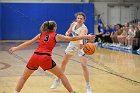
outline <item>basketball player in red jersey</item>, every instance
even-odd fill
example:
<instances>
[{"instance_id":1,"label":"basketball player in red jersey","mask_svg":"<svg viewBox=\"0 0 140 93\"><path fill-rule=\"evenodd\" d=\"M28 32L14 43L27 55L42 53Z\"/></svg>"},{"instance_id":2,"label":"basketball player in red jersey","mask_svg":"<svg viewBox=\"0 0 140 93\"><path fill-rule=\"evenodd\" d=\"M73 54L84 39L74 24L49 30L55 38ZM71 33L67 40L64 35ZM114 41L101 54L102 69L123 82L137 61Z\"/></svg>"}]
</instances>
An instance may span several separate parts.
<instances>
[{"instance_id":1,"label":"basketball player in red jersey","mask_svg":"<svg viewBox=\"0 0 140 93\"><path fill-rule=\"evenodd\" d=\"M63 73L61 70L52 59L51 54L52 56L52 51L56 44L56 41L74 41L88 38L89 39L93 39L94 37L95 36L88 35L78 36L72 37L66 36L59 34L56 33L56 28L57 26L55 21L47 21L43 23L40 29L41 33L36 36L32 39L21 44L15 47L11 47L9 50L10 53L12 53L18 50L29 46L36 42L38 39L39 41L38 48L37 48L27 64L23 74L20 79L15 89L14 93L19 93L23 87L26 81L34 71L38 69L39 65L45 72L47 70L52 73L56 75L59 79L60 78L64 86L69 92L70 93L77 93L75 92L74 92L67 78Z\"/></svg>"}]
</instances>

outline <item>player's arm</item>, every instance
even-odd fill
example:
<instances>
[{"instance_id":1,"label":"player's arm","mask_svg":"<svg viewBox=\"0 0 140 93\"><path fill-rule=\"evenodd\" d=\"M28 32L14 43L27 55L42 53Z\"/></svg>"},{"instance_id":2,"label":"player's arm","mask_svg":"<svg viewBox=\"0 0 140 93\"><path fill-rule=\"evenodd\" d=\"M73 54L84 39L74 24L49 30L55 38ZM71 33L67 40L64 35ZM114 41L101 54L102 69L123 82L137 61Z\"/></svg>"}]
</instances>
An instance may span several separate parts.
<instances>
[{"instance_id":1,"label":"player's arm","mask_svg":"<svg viewBox=\"0 0 140 93\"><path fill-rule=\"evenodd\" d=\"M92 35L88 35L76 36L72 37L68 36L60 35L62 34L57 34L56 37L56 41L74 41L84 39L88 39L86 38L90 39L94 39L96 37Z\"/></svg>"},{"instance_id":2,"label":"player's arm","mask_svg":"<svg viewBox=\"0 0 140 93\"><path fill-rule=\"evenodd\" d=\"M68 30L66 31L65 35L68 36L69 36L72 30L72 28L75 23L74 21L70 26Z\"/></svg>"},{"instance_id":3,"label":"player's arm","mask_svg":"<svg viewBox=\"0 0 140 93\"><path fill-rule=\"evenodd\" d=\"M40 34L36 35L33 39L26 41L23 43L15 47L11 47L9 50L10 53L12 53L17 50L30 46L38 40L39 40L40 36Z\"/></svg>"}]
</instances>

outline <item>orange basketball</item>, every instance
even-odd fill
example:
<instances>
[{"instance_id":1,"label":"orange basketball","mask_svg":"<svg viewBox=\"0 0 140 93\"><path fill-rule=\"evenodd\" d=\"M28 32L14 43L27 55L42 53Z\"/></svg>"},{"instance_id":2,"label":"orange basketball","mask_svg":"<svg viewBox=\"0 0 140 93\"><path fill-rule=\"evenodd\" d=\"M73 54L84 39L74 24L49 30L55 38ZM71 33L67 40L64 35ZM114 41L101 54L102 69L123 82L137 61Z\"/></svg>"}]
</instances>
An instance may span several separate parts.
<instances>
[{"instance_id":1,"label":"orange basketball","mask_svg":"<svg viewBox=\"0 0 140 93\"><path fill-rule=\"evenodd\" d=\"M92 55L95 51L96 46L92 43L88 43L84 45L83 50L86 55Z\"/></svg>"}]
</instances>

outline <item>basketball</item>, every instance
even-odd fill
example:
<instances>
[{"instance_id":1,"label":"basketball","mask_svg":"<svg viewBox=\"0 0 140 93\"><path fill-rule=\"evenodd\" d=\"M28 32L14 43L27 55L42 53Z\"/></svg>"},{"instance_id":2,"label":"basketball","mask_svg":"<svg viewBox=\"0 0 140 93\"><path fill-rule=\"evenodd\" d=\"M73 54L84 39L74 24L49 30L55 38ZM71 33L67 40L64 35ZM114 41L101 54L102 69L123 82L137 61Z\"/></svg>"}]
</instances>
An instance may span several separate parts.
<instances>
[{"instance_id":1,"label":"basketball","mask_svg":"<svg viewBox=\"0 0 140 93\"><path fill-rule=\"evenodd\" d=\"M83 50L86 55L92 55L95 51L96 46L92 43L88 43L84 45Z\"/></svg>"}]
</instances>

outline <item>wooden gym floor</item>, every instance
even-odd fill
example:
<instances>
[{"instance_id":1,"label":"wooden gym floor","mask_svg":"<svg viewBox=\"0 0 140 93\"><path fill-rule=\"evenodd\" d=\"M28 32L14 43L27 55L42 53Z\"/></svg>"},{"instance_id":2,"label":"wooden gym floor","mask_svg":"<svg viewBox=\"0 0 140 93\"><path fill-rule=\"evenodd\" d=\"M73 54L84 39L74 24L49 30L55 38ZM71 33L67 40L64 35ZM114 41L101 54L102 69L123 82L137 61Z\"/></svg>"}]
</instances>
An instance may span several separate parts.
<instances>
[{"instance_id":1,"label":"wooden gym floor","mask_svg":"<svg viewBox=\"0 0 140 93\"><path fill-rule=\"evenodd\" d=\"M100 48L96 48L96 52L92 55L88 57L88 67L90 74L90 78L91 82L92 90L93 93L139 93L140 91L140 56L138 55L131 54L117 51ZM32 46L25 49L20 50L16 52L12 55L9 54L7 50L12 46L14 46L20 44L20 42L1 42L0 45L0 93L13 93L13 91L19 79L23 72L28 60L37 46L37 42ZM62 84L56 89L54 90L50 89L50 87L52 83L55 78L55 76L48 72L44 72L42 69L38 69L28 80L25 84L21 92L22 93L68 93ZM69 80L73 88L80 93L86 93L86 86L81 67L80 62L78 56L74 56L70 61L68 65L65 73ZM58 65L60 65L64 54L64 51L67 45L67 43L58 43L55 48L53 52L53 58Z\"/></svg>"}]
</instances>

